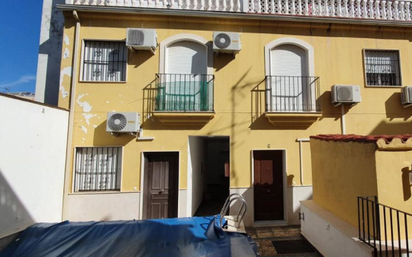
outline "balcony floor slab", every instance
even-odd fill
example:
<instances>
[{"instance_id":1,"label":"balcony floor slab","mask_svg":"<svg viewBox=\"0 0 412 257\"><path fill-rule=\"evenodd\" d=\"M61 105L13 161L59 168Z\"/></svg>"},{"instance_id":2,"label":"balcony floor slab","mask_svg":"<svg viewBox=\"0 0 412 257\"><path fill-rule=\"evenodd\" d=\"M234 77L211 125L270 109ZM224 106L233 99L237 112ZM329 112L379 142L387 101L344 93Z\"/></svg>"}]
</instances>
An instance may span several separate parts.
<instances>
[{"instance_id":1,"label":"balcony floor slab","mask_svg":"<svg viewBox=\"0 0 412 257\"><path fill-rule=\"evenodd\" d=\"M173 126L183 126L181 125L188 126L195 126L193 127L203 126L207 124L208 122L214 118L215 114L214 112L155 112L154 111L153 116L159 119L160 121L166 125Z\"/></svg>"},{"instance_id":2,"label":"balcony floor slab","mask_svg":"<svg viewBox=\"0 0 412 257\"><path fill-rule=\"evenodd\" d=\"M321 112L268 112L264 114L270 123L279 128L307 128L315 122L322 116Z\"/></svg>"}]
</instances>

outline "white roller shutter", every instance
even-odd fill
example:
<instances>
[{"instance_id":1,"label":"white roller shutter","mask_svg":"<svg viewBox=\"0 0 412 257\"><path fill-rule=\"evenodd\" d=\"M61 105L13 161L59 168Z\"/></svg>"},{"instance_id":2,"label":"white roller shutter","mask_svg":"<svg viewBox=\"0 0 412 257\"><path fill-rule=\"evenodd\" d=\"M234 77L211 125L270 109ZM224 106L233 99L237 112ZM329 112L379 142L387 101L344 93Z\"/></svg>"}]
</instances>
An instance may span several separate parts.
<instances>
[{"instance_id":1,"label":"white roller shutter","mask_svg":"<svg viewBox=\"0 0 412 257\"><path fill-rule=\"evenodd\" d=\"M179 74L207 74L207 50L206 46L201 44L189 41L181 41L171 45L167 48L166 67L166 73Z\"/></svg>"},{"instance_id":2,"label":"white roller shutter","mask_svg":"<svg viewBox=\"0 0 412 257\"><path fill-rule=\"evenodd\" d=\"M306 54L305 50L299 47L292 45L282 45L275 48L271 51L271 75L286 76L307 76L308 74L307 69L307 65Z\"/></svg>"}]
</instances>

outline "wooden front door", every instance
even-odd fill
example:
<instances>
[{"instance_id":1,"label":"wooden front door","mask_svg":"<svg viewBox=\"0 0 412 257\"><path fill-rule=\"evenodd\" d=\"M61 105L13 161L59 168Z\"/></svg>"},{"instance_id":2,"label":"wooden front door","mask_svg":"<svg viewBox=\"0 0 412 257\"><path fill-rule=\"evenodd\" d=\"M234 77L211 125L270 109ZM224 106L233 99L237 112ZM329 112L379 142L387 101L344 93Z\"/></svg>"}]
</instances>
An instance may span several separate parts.
<instances>
[{"instance_id":1,"label":"wooden front door","mask_svg":"<svg viewBox=\"0 0 412 257\"><path fill-rule=\"evenodd\" d=\"M144 205L143 214L145 219L152 219L173 218L177 217L178 182L178 153L149 153L145 155L145 172L144 195Z\"/></svg>"},{"instance_id":2,"label":"wooden front door","mask_svg":"<svg viewBox=\"0 0 412 257\"><path fill-rule=\"evenodd\" d=\"M254 157L254 216L256 221L269 220L284 220L283 175L283 152L279 150L274 150L272 151L254 151L253 155Z\"/></svg>"}]
</instances>

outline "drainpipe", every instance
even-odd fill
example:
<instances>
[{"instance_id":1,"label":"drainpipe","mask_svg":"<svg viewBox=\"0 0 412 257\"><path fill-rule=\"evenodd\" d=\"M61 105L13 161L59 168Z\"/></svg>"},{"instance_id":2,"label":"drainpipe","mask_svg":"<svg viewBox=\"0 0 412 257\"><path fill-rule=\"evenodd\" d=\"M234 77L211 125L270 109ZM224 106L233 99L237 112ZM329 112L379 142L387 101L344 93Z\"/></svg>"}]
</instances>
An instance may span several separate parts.
<instances>
[{"instance_id":1,"label":"drainpipe","mask_svg":"<svg viewBox=\"0 0 412 257\"><path fill-rule=\"evenodd\" d=\"M73 126L74 122L74 117L75 97L77 76L78 64L79 44L80 30L81 26L79 17L77 11L73 11L73 16L76 20L75 35L74 41L73 60L72 65L71 84L70 105L69 114L68 135L67 140L66 159L65 174L63 198L62 220L65 220L65 210L66 196L70 190L68 186L70 182L70 177L71 173L70 169L72 149Z\"/></svg>"},{"instance_id":2,"label":"drainpipe","mask_svg":"<svg viewBox=\"0 0 412 257\"><path fill-rule=\"evenodd\" d=\"M298 142L299 142L299 149L300 167L300 182L302 186L304 185L303 168L303 154L302 143L305 142L310 142L310 139L308 138L299 138L295 140Z\"/></svg>"},{"instance_id":3,"label":"drainpipe","mask_svg":"<svg viewBox=\"0 0 412 257\"><path fill-rule=\"evenodd\" d=\"M346 130L345 115L345 111L344 106L345 105L341 104L341 124L342 134L344 135L346 134Z\"/></svg>"}]
</instances>

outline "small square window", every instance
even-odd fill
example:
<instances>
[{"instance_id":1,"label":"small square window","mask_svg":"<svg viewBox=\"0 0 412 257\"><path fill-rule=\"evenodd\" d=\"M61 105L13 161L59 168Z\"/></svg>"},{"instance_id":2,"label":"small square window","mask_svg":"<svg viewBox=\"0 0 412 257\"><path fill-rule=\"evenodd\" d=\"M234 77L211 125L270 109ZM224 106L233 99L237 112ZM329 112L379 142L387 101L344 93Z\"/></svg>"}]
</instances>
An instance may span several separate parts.
<instances>
[{"instance_id":1,"label":"small square window","mask_svg":"<svg viewBox=\"0 0 412 257\"><path fill-rule=\"evenodd\" d=\"M85 41L82 79L84 81L122 82L126 81L126 73L128 50L124 42L95 41Z\"/></svg>"},{"instance_id":2,"label":"small square window","mask_svg":"<svg viewBox=\"0 0 412 257\"><path fill-rule=\"evenodd\" d=\"M400 70L399 51L374 50L366 50L364 55L365 59L365 69L367 84L369 86L401 86L401 75Z\"/></svg>"},{"instance_id":3,"label":"small square window","mask_svg":"<svg viewBox=\"0 0 412 257\"><path fill-rule=\"evenodd\" d=\"M122 148L118 147L76 147L75 166L75 175L74 184L75 182L74 190L75 192L90 191L119 191L120 189L122 156Z\"/></svg>"}]
</instances>

